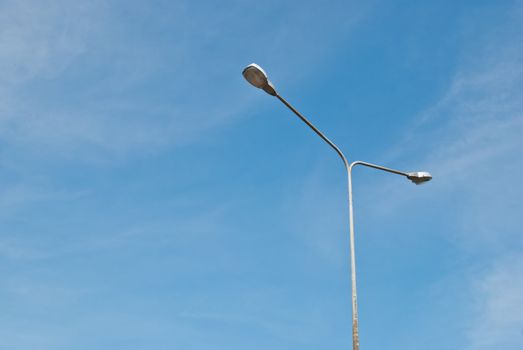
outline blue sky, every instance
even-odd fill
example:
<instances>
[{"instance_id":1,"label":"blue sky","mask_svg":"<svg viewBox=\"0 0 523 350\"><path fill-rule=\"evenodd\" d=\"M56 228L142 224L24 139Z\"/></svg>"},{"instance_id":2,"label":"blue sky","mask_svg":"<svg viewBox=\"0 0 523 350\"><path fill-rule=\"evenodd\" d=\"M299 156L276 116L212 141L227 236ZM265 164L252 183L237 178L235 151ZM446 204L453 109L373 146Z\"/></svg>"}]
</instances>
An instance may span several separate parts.
<instances>
[{"instance_id":1,"label":"blue sky","mask_svg":"<svg viewBox=\"0 0 523 350\"><path fill-rule=\"evenodd\" d=\"M523 348L523 218L521 212L523 157L523 1L285 1L148 1L0 1L0 349L288 349L351 348L346 188L343 167L336 155L275 99L248 85L240 74L244 66L255 61L264 67L280 92L342 148L350 160L363 160L405 170L429 170L435 178L430 184L415 187L402 178L359 167L354 173L361 349L515 350Z\"/></svg>"}]
</instances>

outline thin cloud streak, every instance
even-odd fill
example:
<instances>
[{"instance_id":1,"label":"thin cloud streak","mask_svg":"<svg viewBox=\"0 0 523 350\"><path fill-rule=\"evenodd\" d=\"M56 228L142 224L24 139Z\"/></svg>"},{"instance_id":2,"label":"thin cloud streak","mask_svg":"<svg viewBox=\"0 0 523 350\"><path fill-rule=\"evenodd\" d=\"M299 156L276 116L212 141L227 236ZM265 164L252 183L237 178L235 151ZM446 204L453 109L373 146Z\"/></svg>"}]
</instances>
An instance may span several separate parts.
<instances>
[{"instance_id":1,"label":"thin cloud streak","mask_svg":"<svg viewBox=\"0 0 523 350\"><path fill-rule=\"evenodd\" d=\"M469 325L460 329L468 350L519 349L523 343L523 298L523 266L520 252L523 248L521 207L520 200L523 196L523 187L516 177L523 172L523 160L520 153L523 147L523 51L520 43L523 38L521 28L521 6L516 6L511 21L500 32L504 37L488 38L482 49L469 51L465 62L470 62L458 71L447 92L436 104L420 115L415 125L407 134L403 145L383 156L398 163L413 164L433 172L434 178L421 195L421 202L434 203L432 213L448 220L439 234L459 249L461 262L461 279L452 279L452 285L447 285L445 290L466 291L467 297L439 294L447 300L446 305L461 300L455 324ZM401 215L402 208L420 197L416 191L405 192L390 181L378 189L366 205L369 210L371 205L376 219L392 214ZM387 193L394 197L394 201L380 201L379 193ZM434 288L441 288L439 281L434 283ZM456 261L452 263L455 270L460 263Z\"/></svg>"},{"instance_id":2,"label":"thin cloud streak","mask_svg":"<svg viewBox=\"0 0 523 350\"><path fill-rule=\"evenodd\" d=\"M284 41L287 36L298 37L288 25L289 21L300 22L309 21L312 12L282 6L282 14L289 12L289 17L279 19L286 25L265 27L262 34L254 29L263 21L263 16L244 6L236 6L232 12L221 9L201 8L198 4L181 3L164 9L162 16L153 23L144 23L153 31L171 31L169 41L159 36L160 44L153 48L150 43L124 24L123 19L112 7L97 1L72 6L61 1L56 1L44 6L36 2L25 3L9 2L4 5L3 15L6 20L1 22L0 72L9 89L0 90L0 134L9 145L29 151L42 150L71 159L89 152L125 154L161 149L194 141L206 133L223 127L239 119L253 101L255 95L245 86L240 74L241 66L262 52L252 48L239 36L242 31L252 32L252 40L269 52L279 52L290 44ZM128 8L129 16L135 16L139 12L141 21L148 21L148 11L135 3ZM212 61L205 54L217 36L230 39L224 42L221 47L212 49L215 53ZM359 18L355 13L350 21L345 19L340 35L349 30ZM299 57L305 65L323 57L324 53ZM232 28L222 25L228 18L245 18ZM225 57L236 51L239 60L229 61ZM308 41L292 43L292 47L308 45ZM183 36L186 31L197 36L189 40ZM332 42L321 43L327 48L336 41L332 36ZM143 97L130 99L138 90ZM340 15L333 11L328 14L333 17ZM217 16L215 11L222 11L224 16Z\"/></svg>"},{"instance_id":3,"label":"thin cloud streak","mask_svg":"<svg viewBox=\"0 0 523 350\"><path fill-rule=\"evenodd\" d=\"M434 175L433 181L423 187L411 186L394 177L384 176L369 181L355 173L357 211L356 226L359 251L365 251L366 247L393 249L396 245L423 240L449 246L453 251L435 254L436 260L431 256L421 263L436 266L432 281L417 285L424 300L417 305L416 313L432 312L432 318L420 317L416 325L427 338L441 334L462 342L467 350L519 349L523 343L521 311L523 303L521 252L523 248L521 205L523 187L516 177L523 172L523 60L521 21L521 7L516 6L501 36L485 37L480 48L463 47L463 65L458 68L446 91L439 100L416 117L401 143L395 148L384 153L376 163L407 170L428 170ZM344 233L344 217L343 210L338 217L328 219L314 216L294 217L294 224L306 245L315 248L318 256L336 257L336 248L345 243L333 237L325 237L321 232ZM336 186L316 181L317 174L312 173L302 185L302 211L318 214L320 208L328 210L337 196L345 190L343 184ZM401 223L401 237L393 243L387 236L392 233L382 228L388 222ZM364 276L381 273L382 267L375 274L371 263L360 254ZM406 348L418 348L412 335L400 333L398 342L404 341ZM370 236L377 221L382 232ZM434 326L445 327L446 331L435 331ZM342 208L345 203L340 198L337 207ZM442 310L430 310L436 303ZM416 222L416 230L409 225ZM414 254L410 250L402 255ZM436 298L437 303L426 295Z\"/></svg>"},{"instance_id":4,"label":"thin cloud streak","mask_svg":"<svg viewBox=\"0 0 523 350\"><path fill-rule=\"evenodd\" d=\"M505 257L486 270L476 275L474 279L475 295L473 308L474 318L470 324L467 334L469 345L467 349L474 350L509 349L519 349L523 344L523 255L514 255Z\"/></svg>"}]
</instances>

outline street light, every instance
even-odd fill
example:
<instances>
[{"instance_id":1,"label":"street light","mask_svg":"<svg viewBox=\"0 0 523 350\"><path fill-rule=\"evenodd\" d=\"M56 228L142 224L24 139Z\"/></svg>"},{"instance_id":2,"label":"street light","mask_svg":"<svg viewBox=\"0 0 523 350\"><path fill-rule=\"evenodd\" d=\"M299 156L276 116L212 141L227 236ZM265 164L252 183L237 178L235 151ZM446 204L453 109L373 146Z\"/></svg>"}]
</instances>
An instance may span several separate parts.
<instances>
[{"instance_id":1,"label":"street light","mask_svg":"<svg viewBox=\"0 0 523 350\"><path fill-rule=\"evenodd\" d=\"M404 176L417 185L425 183L432 179L431 173L425 172L404 172L381 166L361 161L356 161L350 164L348 162L342 151L306 118L277 93L275 88L268 78L264 70L254 63L247 66L242 73L245 79L252 85L263 90L270 95L276 97L305 123L335 151L343 161L347 174L349 210L350 252L352 296L352 330L353 350L359 350L358 312L357 307L356 272L353 208L352 191L352 170L354 166L360 165Z\"/></svg>"}]
</instances>

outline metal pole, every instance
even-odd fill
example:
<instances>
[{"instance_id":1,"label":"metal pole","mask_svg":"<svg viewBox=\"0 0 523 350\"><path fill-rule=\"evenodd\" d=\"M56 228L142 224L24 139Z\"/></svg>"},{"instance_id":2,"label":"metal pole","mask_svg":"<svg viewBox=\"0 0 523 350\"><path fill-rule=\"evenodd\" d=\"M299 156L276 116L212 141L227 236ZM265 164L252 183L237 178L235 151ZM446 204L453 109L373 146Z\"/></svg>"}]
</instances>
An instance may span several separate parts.
<instances>
[{"instance_id":1,"label":"metal pole","mask_svg":"<svg viewBox=\"0 0 523 350\"><path fill-rule=\"evenodd\" d=\"M347 173L348 185L349 213L349 223L350 233L349 237L350 245L350 261L351 275L352 297L352 332L353 350L359 350L359 334L358 319L357 300L356 279L355 246L353 222L352 199L351 172L351 167L348 162L342 151L306 118L291 105L282 97L275 92L275 96L287 107L293 112L320 137L332 148L333 148L342 160Z\"/></svg>"},{"instance_id":2,"label":"metal pole","mask_svg":"<svg viewBox=\"0 0 523 350\"><path fill-rule=\"evenodd\" d=\"M354 221L353 214L353 206L352 183L352 169L355 164L353 162L349 167L347 171L348 177L348 185L349 207L349 226L350 234L349 232L350 246L351 272L352 295L353 331L353 350L359 350L359 332L357 302L356 277L355 245Z\"/></svg>"},{"instance_id":3,"label":"metal pole","mask_svg":"<svg viewBox=\"0 0 523 350\"><path fill-rule=\"evenodd\" d=\"M347 172L348 174L348 183L349 205L350 251L351 249L351 266L352 288L352 298L353 320L353 349L358 350L359 348L359 335L357 303L356 278L356 268L355 253L354 249L355 245L354 219L353 214L352 170L354 166L361 165L396 174L408 177L407 173L393 169L361 161L355 161L349 165Z\"/></svg>"},{"instance_id":4,"label":"metal pole","mask_svg":"<svg viewBox=\"0 0 523 350\"><path fill-rule=\"evenodd\" d=\"M355 239L353 209L352 180L352 170L354 166L361 165L399 175L408 177L407 173L393 169L370 163L361 161L355 161L349 165L348 161L340 149L306 118L291 105L282 97L275 92L275 96L287 107L294 113L332 148L333 148L342 160L347 174L349 213L349 233L350 255L350 262L352 305L352 332L353 350L359 350L359 327L358 314L357 295L356 272Z\"/></svg>"},{"instance_id":5,"label":"metal pole","mask_svg":"<svg viewBox=\"0 0 523 350\"><path fill-rule=\"evenodd\" d=\"M263 90L270 95L277 97L282 103L294 113L335 151L343 161L347 173L348 191L349 213L350 258L352 297L352 328L353 350L359 350L359 334L357 300L356 277L355 247L352 190L352 168L356 165L360 164L369 167L405 176L410 180L416 184L420 184L430 180L433 177L427 172L406 173L392 169L360 161L356 161L349 165L348 161L341 150L307 119L283 98L277 92L274 86L268 79L267 75L262 68L255 64L251 64L244 69L242 73L247 81L252 85Z\"/></svg>"}]
</instances>

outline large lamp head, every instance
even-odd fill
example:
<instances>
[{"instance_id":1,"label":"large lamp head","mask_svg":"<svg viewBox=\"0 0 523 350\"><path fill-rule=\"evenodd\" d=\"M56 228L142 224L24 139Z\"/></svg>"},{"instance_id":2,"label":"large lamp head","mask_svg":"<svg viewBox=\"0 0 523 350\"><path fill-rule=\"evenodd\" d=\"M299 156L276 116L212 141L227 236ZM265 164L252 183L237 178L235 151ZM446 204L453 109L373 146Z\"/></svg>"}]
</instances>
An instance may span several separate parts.
<instances>
[{"instance_id":1,"label":"large lamp head","mask_svg":"<svg viewBox=\"0 0 523 350\"><path fill-rule=\"evenodd\" d=\"M245 79L252 85L258 88L262 89L269 94L273 96L277 95L276 91L272 83L268 79L268 77L264 70L261 67L254 63L252 63L245 68L242 73Z\"/></svg>"},{"instance_id":2,"label":"large lamp head","mask_svg":"<svg viewBox=\"0 0 523 350\"><path fill-rule=\"evenodd\" d=\"M407 173L407 178L417 185L423 184L431 180L432 176L429 172L425 172L421 171L422 172L413 172Z\"/></svg>"}]
</instances>

